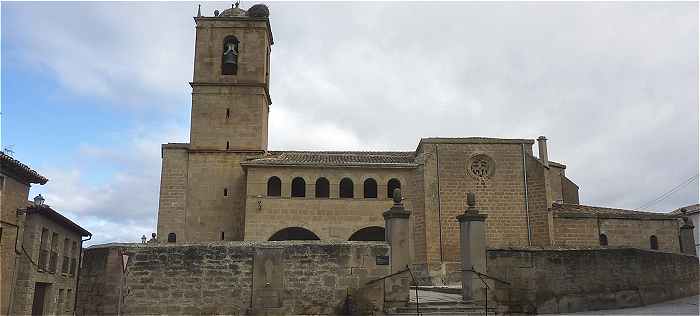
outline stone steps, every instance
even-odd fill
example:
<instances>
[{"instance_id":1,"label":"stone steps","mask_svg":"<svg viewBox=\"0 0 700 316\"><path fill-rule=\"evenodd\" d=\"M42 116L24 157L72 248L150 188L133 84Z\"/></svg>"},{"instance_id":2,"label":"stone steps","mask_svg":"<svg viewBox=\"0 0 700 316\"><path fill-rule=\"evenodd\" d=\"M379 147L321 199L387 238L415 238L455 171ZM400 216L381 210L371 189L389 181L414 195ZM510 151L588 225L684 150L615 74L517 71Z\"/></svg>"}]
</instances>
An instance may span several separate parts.
<instances>
[{"instance_id":1,"label":"stone steps","mask_svg":"<svg viewBox=\"0 0 700 316\"><path fill-rule=\"evenodd\" d=\"M428 302L426 303L419 303L419 310L420 314L430 315L495 315L495 309L490 307L487 314L486 314L483 306L479 306L471 303L455 302ZM416 303L410 303L403 307L397 308L395 312L389 315L416 315Z\"/></svg>"}]
</instances>

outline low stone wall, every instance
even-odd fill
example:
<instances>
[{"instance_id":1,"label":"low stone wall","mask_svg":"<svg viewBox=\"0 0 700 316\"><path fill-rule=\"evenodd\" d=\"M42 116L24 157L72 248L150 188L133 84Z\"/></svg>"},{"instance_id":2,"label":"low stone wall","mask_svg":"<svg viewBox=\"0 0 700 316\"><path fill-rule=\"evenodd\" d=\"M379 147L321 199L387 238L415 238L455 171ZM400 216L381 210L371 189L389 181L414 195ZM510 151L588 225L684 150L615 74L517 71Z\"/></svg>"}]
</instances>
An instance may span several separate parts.
<instances>
[{"instance_id":1,"label":"low stone wall","mask_svg":"<svg viewBox=\"0 0 700 316\"><path fill-rule=\"evenodd\" d=\"M540 313L567 313L571 312L640 306L698 294L698 271L700 267L696 256L626 248L618 249L595 249L557 250L527 249L488 249L488 275L507 281L510 285L494 281L495 291L490 292L490 298L496 301L504 308L503 312Z\"/></svg>"},{"instance_id":2,"label":"low stone wall","mask_svg":"<svg viewBox=\"0 0 700 316\"><path fill-rule=\"evenodd\" d=\"M110 244L90 247L86 250L80 277L76 310L77 315L118 314L144 315L149 314L263 314L267 315L326 314L365 314L382 310L384 301L383 282L376 282L369 286L365 285L367 281L388 275L391 270L385 259L389 254L389 245L383 242L227 242L200 244ZM126 272L122 273L122 253L129 256ZM120 291L124 300L119 304Z\"/></svg>"}]
</instances>

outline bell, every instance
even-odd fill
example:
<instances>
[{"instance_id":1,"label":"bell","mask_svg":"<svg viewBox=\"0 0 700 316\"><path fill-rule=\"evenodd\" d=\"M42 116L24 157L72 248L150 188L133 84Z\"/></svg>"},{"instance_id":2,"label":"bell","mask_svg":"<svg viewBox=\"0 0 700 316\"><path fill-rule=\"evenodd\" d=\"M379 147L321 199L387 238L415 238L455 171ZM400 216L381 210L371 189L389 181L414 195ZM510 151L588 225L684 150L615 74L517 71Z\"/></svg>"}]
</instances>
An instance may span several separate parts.
<instances>
[{"instance_id":1,"label":"bell","mask_svg":"<svg viewBox=\"0 0 700 316\"><path fill-rule=\"evenodd\" d=\"M235 53L234 52L230 52L224 56L224 63L227 64L237 64L237 57Z\"/></svg>"}]
</instances>

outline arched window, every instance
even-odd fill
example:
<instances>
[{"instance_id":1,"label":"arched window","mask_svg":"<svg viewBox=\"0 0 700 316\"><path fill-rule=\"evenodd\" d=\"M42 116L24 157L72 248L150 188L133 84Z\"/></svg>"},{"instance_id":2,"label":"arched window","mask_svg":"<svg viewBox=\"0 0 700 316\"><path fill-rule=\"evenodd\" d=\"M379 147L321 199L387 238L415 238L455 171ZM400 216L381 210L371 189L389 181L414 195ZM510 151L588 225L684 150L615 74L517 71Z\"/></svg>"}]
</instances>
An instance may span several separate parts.
<instances>
[{"instance_id":1,"label":"arched window","mask_svg":"<svg viewBox=\"0 0 700 316\"><path fill-rule=\"evenodd\" d=\"M364 181L364 190L363 188L364 194L364 198L377 198L377 183L374 179L370 178L369 178Z\"/></svg>"},{"instance_id":2,"label":"arched window","mask_svg":"<svg viewBox=\"0 0 700 316\"><path fill-rule=\"evenodd\" d=\"M269 177L267 184L267 196L281 196L281 181L278 177L274 176L270 178Z\"/></svg>"},{"instance_id":3,"label":"arched window","mask_svg":"<svg viewBox=\"0 0 700 316\"><path fill-rule=\"evenodd\" d=\"M339 197L342 198L353 198L354 196L354 185L351 179L347 178L343 178L340 182L339 191Z\"/></svg>"},{"instance_id":4,"label":"arched window","mask_svg":"<svg viewBox=\"0 0 700 316\"><path fill-rule=\"evenodd\" d=\"M318 240L320 239L316 234L311 231L301 227L288 227L277 232L270 237L268 241L274 241L297 240Z\"/></svg>"},{"instance_id":5,"label":"arched window","mask_svg":"<svg viewBox=\"0 0 700 316\"><path fill-rule=\"evenodd\" d=\"M167 238L167 242L172 243L176 242L176 234L171 232L172 233L169 233Z\"/></svg>"},{"instance_id":6,"label":"arched window","mask_svg":"<svg viewBox=\"0 0 700 316\"><path fill-rule=\"evenodd\" d=\"M652 235L651 237L650 235L650 248L654 250L658 250L658 240L656 236Z\"/></svg>"},{"instance_id":7,"label":"arched window","mask_svg":"<svg viewBox=\"0 0 700 316\"><path fill-rule=\"evenodd\" d=\"M606 235L607 234L600 234L599 236L599 240L600 246L608 246L608 239Z\"/></svg>"},{"instance_id":8,"label":"arched window","mask_svg":"<svg viewBox=\"0 0 700 316\"><path fill-rule=\"evenodd\" d=\"M237 75L239 49L238 51L239 41L235 36L227 36L224 41L222 59L222 75Z\"/></svg>"},{"instance_id":9,"label":"arched window","mask_svg":"<svg viewBox=\"0 0 700 316\"><path fill-rule=\"evenodd\" d=\"M401 189L401 184L399 180L394 178L393 178L389 180L387 184L387 198L391 199L393 196L394 189Z\"/></svg>"},{"instance_id":10,"label":"arched window","mask_svg":"<svg viewBox=\"0 0 700 316\"><path fill-rule=\"evenodd\" d=\"M315 187L315 197L318 198L329 198L329 182L326 178L322 177L318 179L317 179Z\"/></svg>"},{"instance_id":11,"label":"arched window","mask_svg":"<svg viewBox=\"0 0 700 316\"><path fill-rule=\"evenodd\" d=\"M350 236L349 241L385 241L385 231L384 227L376 226L369 226L371 227L366 227L359 230L354 233Z\"/></svg>"},{"instance_id":12,"label":"arched window","mask_svg":"<svg viewBox=\"0 0 700 316\"><path fill-rule=\"evenodd\" d=\"M292 180L291 195L293 197L305 197L305 192L306 184L304 179L300 177L297 177Z\"/></svg>"}]
</instances>

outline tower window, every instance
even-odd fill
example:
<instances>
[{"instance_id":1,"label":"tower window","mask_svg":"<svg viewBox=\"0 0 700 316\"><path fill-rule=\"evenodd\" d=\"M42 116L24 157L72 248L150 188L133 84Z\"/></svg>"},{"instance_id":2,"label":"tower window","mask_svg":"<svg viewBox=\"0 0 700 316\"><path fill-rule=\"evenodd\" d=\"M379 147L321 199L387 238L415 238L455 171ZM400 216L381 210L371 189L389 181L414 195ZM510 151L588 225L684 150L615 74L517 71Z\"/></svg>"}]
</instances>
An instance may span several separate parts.
<instances>
[{"instance_id":1,"label":"tower window","mask_svg":"<svg viewBox=\"0 0 700 316\"><path fill-rule=\"evenodd\" d=\"M658 250L659 248L658 244L658 240L656 236L652 235L651 237L650 235L650 248L654 250Z\"/></svg>"},{"instance_id":2,"label":"tower window","mask_svg":"<svg viewBox=\"0 0 700 316\"><path fill-rule=\"evenodd\" d=\"M171 233L168 234L167 238L167 242L172 243L176 242L176 234L171 232Z\"/></svg>"},{"instance_id":3,"label":"tower window","mask_svg":"<svg viewBox=\"0 0 700 316\"><path fill-rule=\"evenodd\" d=\"M305 197L305 181L302 177L297 177L292 180L291 195L293 197Z\"/></svg>"},{"instance_id":4,"label":"tower window","mask_svg":"<svg viewBox=\"0 0 700 316\"><path fill-rule=\"evenodd\" d=\"M393 178L389 180L387 184L387 197L391 199L393 196L394 189L401 189L401 184L399 180L394 178Z\"/></svg>"},{"instance_id":5,"label":"tower window","mask_svg":"<svg viewBox=\"0 0 700 316\"><path fill-rule=\"evenodd\" d=\"M225 234L222 230L221 235L221 240L225 240Z\"/></svg>"},{"instance_id":6,"label":"tower window","mask_svg":"<svg viewBox=\"0 0 700 316\"><path fill-rule=\"evenodd\" d=\"M377 198L377 183L374 179L370 178L369 178L364 181L364 187L363 185L364 191L364 198Z\"/></svg>"},{"instance_id":7,"label":"tower window","mask_svg":"<svg viewBox=\"0 0 700 316\"><path fill-rule=\"evenodd\" d=\"M230 145L228 140L226 143L226 150L228 150Z\"/></svg>"},{"instance_id":8,"label":"tower window","mask_svg":"<svg viewBox=\"0 0 700 316\"><path fill-rule=\"evenodd\" d=\"M224 41L222 59L222 75L236 75L238 66L239 44L239 40L234 36L227 36Z\"/></svg>"},{"instance_id":9,"label":"tower window","mask_svg":"<svg viewBox=\"0 0 700 316\"><path fill-rule=\"evenodd\" d=\"M608 246L608 239L606 235L607 234L600 234L599 236L599 240L600 246Z\"/></svg>"},{"instance_id":10,"label":"tower window","mask_svg":"<svg viewBox=\"0 0 700 316\"><path fill-rule=\"evenodd\" d=\"M315 192L315 197L318 198L328 198L329 196L329 182L326 178L322 177L318 179L317 179L316 183Z\"/></svg>"},{"instance_id":11,"label":"tower window","mask_svg":"<svg viewBox=\"0 0 700 316\"><path fill-rule=\"evenodd\" d=\"M228 192L227 188L224 188L223 194L224 196L228 196Z\"/></svg>"},{"instance_id":12,"label":"tower window","mask_svg":"<svg viewBox=\"0 0 700 316\"><path fill-rule=\"evenodd\" d=\"M230 110L228 107L226 110L226 117L227 119L230 118Z\"/></svg>"},{"instance_id":13,"label":"tower window","mask_svg":"<svg viewBox=\"0 0 700 316\"><path fill-rule=\"evenodd\" d=\"M281 181L278 177L274 176L270 178L269 177L267 184L267 196L281 196Z\"/></svg>"},{"instance_id":14,"label":"tower window","mask_svg":"<svg viewBox=\"0 0 700 316\"><path fill-rule=\"evenodd\" d=\"M354 187L352 180L348 178L344 178L340 181L339 192L339 197L342 198L353 198L354 196Z\"/></svg>"}]
</instances>

